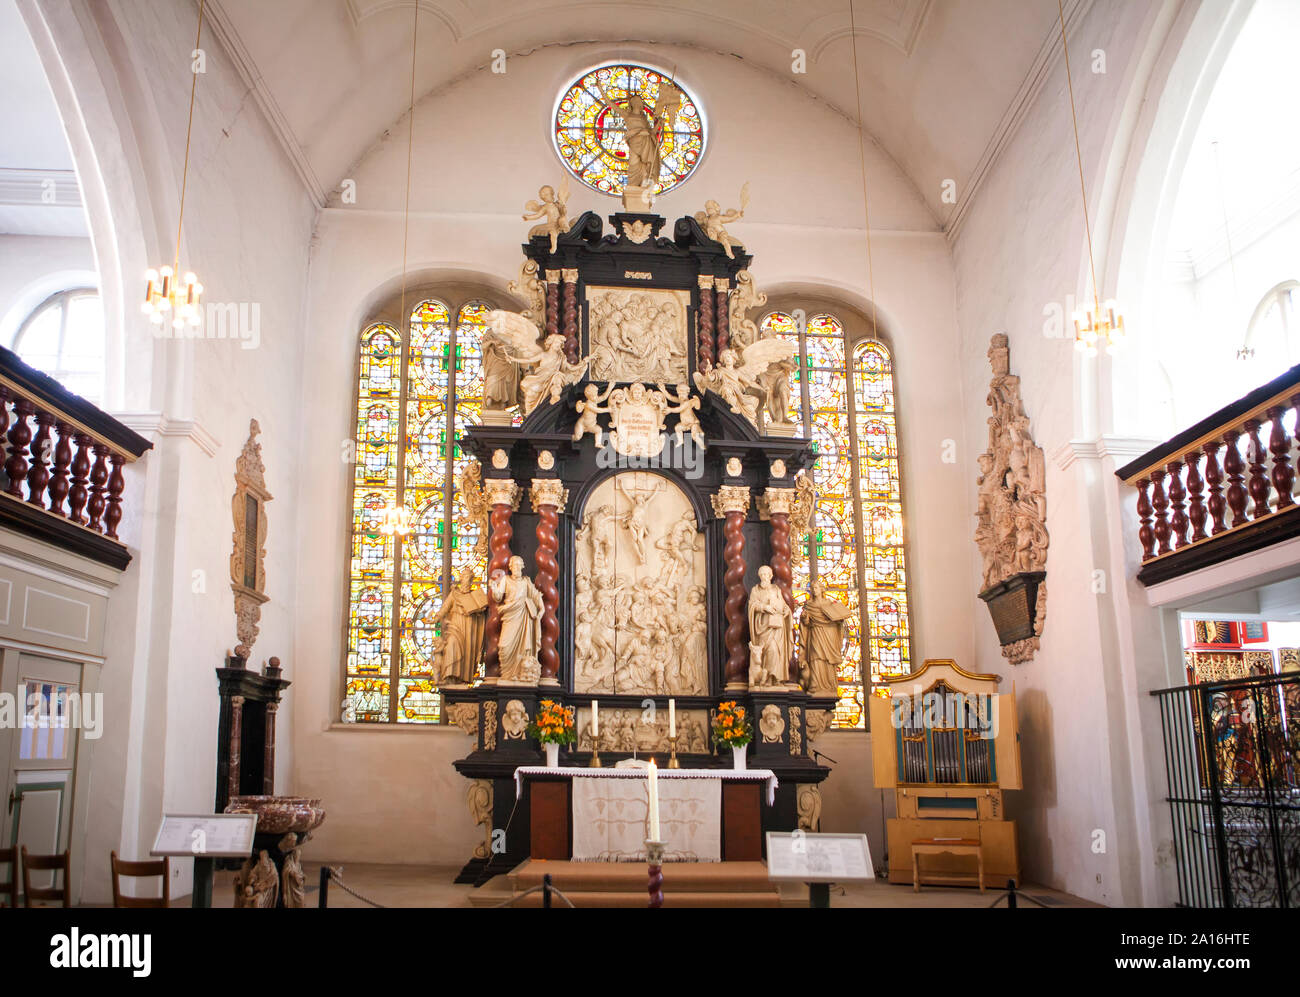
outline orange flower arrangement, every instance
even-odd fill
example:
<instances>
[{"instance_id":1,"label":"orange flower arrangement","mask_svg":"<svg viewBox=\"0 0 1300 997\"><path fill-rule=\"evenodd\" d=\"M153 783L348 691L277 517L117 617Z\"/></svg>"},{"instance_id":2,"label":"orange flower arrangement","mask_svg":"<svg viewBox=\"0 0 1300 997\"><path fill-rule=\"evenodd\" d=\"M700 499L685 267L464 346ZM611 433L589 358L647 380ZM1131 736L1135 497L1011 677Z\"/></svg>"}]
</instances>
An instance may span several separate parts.
<instances>
[{"instance_id":1,"label":"orange flower arrangement","mask_svg":"<svg viewBox=\"0 0 1300 997\"><path fill-rule=\"evenodd\" d=\"M576 740L574 710L549 699L544 699L540 703L535 716L528 726L528 734L540 743L573 744Z\"/></svg>"},{"instance_id":2,"label":"orange flower arrangement","mask_svg":"<svg viewBox=\"0 0 1300 997\"><path fill-rule=\"evenodd\" d=\"M723 701L714 714L713 729L713 737L715 745L722 747L742 748L752 740L752 731L746 717L746 710L734 701Z\"/></svg>"}]
</instances>

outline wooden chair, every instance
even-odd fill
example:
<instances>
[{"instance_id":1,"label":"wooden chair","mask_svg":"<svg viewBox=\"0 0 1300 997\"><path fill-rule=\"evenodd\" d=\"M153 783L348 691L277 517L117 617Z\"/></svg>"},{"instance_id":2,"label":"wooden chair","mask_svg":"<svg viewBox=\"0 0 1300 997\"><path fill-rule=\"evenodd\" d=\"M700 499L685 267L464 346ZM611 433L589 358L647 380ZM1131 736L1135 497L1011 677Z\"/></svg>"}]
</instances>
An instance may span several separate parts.
<instances>
[{"instance_id":1,"label":"wooden chair","mask_svg":"<svg viewBox=\"0 0 1300 997\"><path fill-rule=\"evenodd\" d=\"M110 852L112 872L113 904L114 908L165 908L169 906L169 884L170 880L169 861L166 857L156 861L130 861L119 859L115 851ZM132 897L122 895L120 887L120 877L158 877L162 878L161 897Z\"/></svg>"},{"instance_id":2,"label":"wooden chair","mask_svg":"<svg viewBox=\"0 0 1300 997\"><path fill-rule=\"evenodd\" d=\"M26 907L31 907L33 900L60 901L65 908L71 906L70 881L70 851L65 851L56 855L29 855L26 846L20 848L21 856L23 890ZM40 887L32 887L29 874L34 871L62 872L62 886Z\"/></svg>"},{"instance_id":3,"label":"wooden chair","mask_svg":"<svg viewBox=\"0 0 1300 997\"><path fill-rule=\"evenodd\" d=\"M18 885L18 854L16 848L0 848L0 865L9 865L9 879L0 882L0 907L17 907Z\"/></svg>"}]
</instances>

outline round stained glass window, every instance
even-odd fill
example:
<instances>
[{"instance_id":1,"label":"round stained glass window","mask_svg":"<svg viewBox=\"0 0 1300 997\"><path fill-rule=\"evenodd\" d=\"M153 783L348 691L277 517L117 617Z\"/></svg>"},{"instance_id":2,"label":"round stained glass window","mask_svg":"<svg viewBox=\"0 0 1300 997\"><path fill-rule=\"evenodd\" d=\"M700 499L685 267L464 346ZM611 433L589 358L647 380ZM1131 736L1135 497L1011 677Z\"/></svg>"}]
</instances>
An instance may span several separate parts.
<instances>
[{"instance_id":1,"label":"round stained glass window","mask_svg":"<svg viewBox=\"0 0 1300 997\"><path fill-rule=\"evenodd\" d=\"M615 196L621 195L628 176L629 161L657 160L657 177L653 188L656 195L672 190L691 175L704 152L704 118L697 102L678 82L654 69L634 64L605 65L588 71L563 92L555 110L554 135L557 151L571 173L592 189ZM629 129L628 118L633 114L641 116ZM630 157L629 139L635 148Z\"/></svg>"}]
</instances>

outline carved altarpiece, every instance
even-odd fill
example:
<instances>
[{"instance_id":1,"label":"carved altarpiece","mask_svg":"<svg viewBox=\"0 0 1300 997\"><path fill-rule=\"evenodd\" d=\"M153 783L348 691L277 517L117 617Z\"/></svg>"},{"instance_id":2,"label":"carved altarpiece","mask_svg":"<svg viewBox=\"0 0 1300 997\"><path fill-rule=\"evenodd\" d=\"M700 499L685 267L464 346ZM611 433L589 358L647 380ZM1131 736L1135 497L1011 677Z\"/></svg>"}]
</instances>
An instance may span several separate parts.
<instances>
[{"instance_id":1,"label":"carved altarpiece","mask_svg":"<svg viewBox=\"0 0 1300 997\"><path fill-rule=\"evenodd\" d=\"M783 345L759 338L749 310L764 301L748 270L752 258L733 242L730 255L689 216L676 220L670 238L661 235L665 218L623 211L610 216L611 233L593 212L585 212L552 244L545 234L529 239L517 294L546 341L562 340L566 369L585 371L539 401L516 427L500 417L469 428L460 445L481 464L490 527L488 575L519 555L543 599L537 687L501 684L500 621L488 615L483 681L469 689L444 690L444 709L473 738L470 753L454 764L473 784L471 808L475 822L505 833L504 849L474 856L461 872L461 881L479 882L512 868L530 854L528 795L516 800L513 769L541 762L541 746L519 730L545 696L575 708L579 743L561 752L561 765L588 765L596 746L605 765L636 753L667 761L668 699L675 699L681 767L730 766L709 743L710 716L722 699L740 699L753 718L768 717L766 728L749 747L749 765L773 769L780 781L774 806L763 808L763 829L789 831L809 823L809 799L830 770L814 761L809 746L835 707L835 697L812 697L798 686L798 662L791 661L784 683L749 689L747 598L766 565L790 605L789 523L760 515L757 497L796 490L798 474L812 465L812 447L806 439L763 433L761 386L753 372L787 356ZM529 349L518 320L501 318L502 329L517 357ZM590 700L599 700L599 737L591 734Z\"/></svg>"}]
</instances>

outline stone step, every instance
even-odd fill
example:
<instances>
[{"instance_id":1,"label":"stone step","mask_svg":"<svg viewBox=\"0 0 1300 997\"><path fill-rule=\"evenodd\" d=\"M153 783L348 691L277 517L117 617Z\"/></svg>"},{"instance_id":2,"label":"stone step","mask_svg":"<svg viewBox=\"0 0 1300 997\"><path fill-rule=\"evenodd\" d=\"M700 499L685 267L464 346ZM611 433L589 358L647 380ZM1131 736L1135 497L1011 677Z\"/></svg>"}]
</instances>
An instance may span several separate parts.
<instances>
[{"instance_id":1,"label":"stone step","mask_svg":"<svg viewBox=\"0 0 1300 997\"><path fill-rule=\"evenodd\" d=\"M541 884L544 875L550 873L553 886L571 896L575 893L634 894L639 892L644 899L648 873L644 863L612 863L527 860L508 874L516 893ZM721 862L717 863L666 863L662 870L665 895L710 894L762 894L777 900L780 891L769 881L766 866L763 862Z\"/></svg>"}]
</instances>

